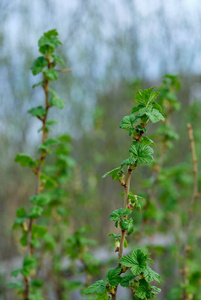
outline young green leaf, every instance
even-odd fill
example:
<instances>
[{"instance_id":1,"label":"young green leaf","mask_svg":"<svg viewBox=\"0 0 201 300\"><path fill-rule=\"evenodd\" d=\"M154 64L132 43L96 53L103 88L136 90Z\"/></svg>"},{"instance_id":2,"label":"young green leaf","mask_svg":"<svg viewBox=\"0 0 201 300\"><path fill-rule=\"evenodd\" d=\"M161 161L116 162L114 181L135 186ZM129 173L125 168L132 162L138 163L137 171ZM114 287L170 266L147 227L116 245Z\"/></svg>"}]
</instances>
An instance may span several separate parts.
<instances>
[{"instance_id":1,"label":"young green leaf","mask_svg":"<svg viewBox=\"0 0 201 300\"><path fill-rule=\"evenodd\" d=\"M43 208L41 207L36 206L32 206L30 209L30 214L29 214L31 218L39 218L37 217L41 216L42 212L43 212Z\"/></svg>"},{"instance_id":2,"label":"young green leaf","mask_svg":"<svg viewBox=\"0 0 201 300\"><path fill-rule=\"evenodd\" d=\"M100 280L96 282L87 288L84 293L85 295L94 294L92 293L99 294L103 294L106 289L106 281Z\"/></svg>"},{"instance_id":3,"label":"young green leaf","mask_svg":"<svg viewBox=\"0 0 201 300\"><path fill-rule=\"evenodd\" d=\"M50 197L46 194L39 194L35 195L30 198L30 202L39 206L43 207L47 205L50 201Z\"/></svg>"},{"instance_id":4,"label":"young green leaf","mask_svg":"<svg viewBox=\"0 0 201 300\"><path fill-rule=\"evenodd\" d=\"M151 109L150 109L146 107L141 109L140 109L138 113L139 118L140 117L143 117L145 115L150 119L151 123L155 123L160 121L160 120L164 121L165 119L161 113L156 109L155 108Z\"/></svg>"},{"instance_id":5,"label":"young green leaf","mask_svg":"<svg viewBox=\"0 0 201 300\"><path fill-rule=\"evenodd\" d=\"M152 155L151 154L153 153L153 149L147 145L143 143L141 143L134 141L131 145L130 149L129 151L131 156L137 159L137 164L145 164L150 163L153 159Z\"/></svg>"},{"instance_id":6,"label":"young green leaf","mask_svg":"<svg viewBox=\"0 0 201 300\"><path fill-rule=\"evenodd\" d=\"M62 57L58 55L54 54L52 54L53 60L54 58L55 63L59 63L60 64L64 67L65 65L65 63Z\"/></svg>"},{"instance_id":7,"label":"young green leaf","mask_svg":"<svg viewBox=\"0 0 201 300\"><path fill-rule=\"evenodd\" d=\"M52 98L50 100L50 105L53 106L58 107L56 108L63 109L65 106L65 101L62 99L56 96L52 96Z\"/></svg>"},{"instance_id":8,"label":"young green leaf","mask_svg":"<svg viewBox=\"0 0 201 300\"><path fill-rule=\"evenodd\" d=\"M49 80L50 81L54 81L58 79L58 74L57 70L56 70L52 68L48 69L46 69L43 71L45 78Z\"/></svg>"},{"instance_id":9,"label":"young green leaf","mask_svg":"<svg viewBox=\"0 0 201 300\"><path fill-rule=\"evenodd\" d=\"M16 289L16 290L24 288L23 287L23 283L21 282L10 282L12 283L8 283L7 286L6 284L7 288L12 288Z\"/></svg>"},{"instance_id":10,"label":"young green leaf","mask_svg":"<svg viewBox=\"0 0 201 300\"><path fill-rule=\"evenodd\" d=\"M121 164L121 167L125 166L123 165L131 166L135 165L135 164L137 160L137 159L133 157L129 157L129 158L124 160Z\"/></svg>"},{"instance_id":11,"label":"young green leaf","mask_svg":"<svg viewBox=\"0 0 201 300\"><path fill-rule=\"evenodd\" d=\"M122 277L122 279L120 285L123 287L128 287L131 280L132 280L136 277L133 275L129 275Z\"/></svg>"},{"instance_id":12,"label":"young green leaf","mask_svg":"<svg viewBox=\"0 0 201 300\"><path fill-rule=\"evenodd\" d=\"M153 140L152 141L149 137L145 136L142 136L141 141L141 143L143 143L147 145L156 146Z\"/></svg>"},{"instance_id":13,"label":"young green leaf","mask_svg":"<svg viewBox=\"0 0 201 300\"><path fill-rule=\"evenodd\" d=\"M145 89L144 91L141 90L137 91L136 96L135 94L135 99L137 103L147 106L152 102L153 102L155 98L159 95L159 92L152 92L155 87L153 87L149 89Z\"/></svg>"},{"instance_id":14,"label":"young green leaf","mask_svg":"<svg viewBox=\"0 0 201 300\"><path fill-rule=\"evenodd\" d=\"M104 178L109 175L117 175L122 169L121 165L120 167L118 167L106 173L101 177Z\"/></svg>"},{"instance_id":15,"label":"young green leaf","mask_svg":"<svg viewBox=\"0 0 201 300\"><path fill-rule=\"evenodd\" d=\"M139 283L140 283L138 288L136 292L135 290L135 295L141 299L150 299L151 294L150 293L151 287L146 281L142 279L142 280L139 281Z\"/></svg>"},{"instance_id":16,"label":"young green leaf","mask_svg":"<svg viewBox=\"0 0 201 300\"><path fill-rule=\"evenodd\" d=\"M155 281L160 282L160 275L154 271L148 266L144 269L143 274L143 275L145 279L147 282L151 282L155 280Z\"/></svg>"},{"instance_id":17,"label":"young green leaf","mask_svg":"<svg viewBox=\"0 0 201 300\"><path fill-rule=\"evenodd\" d=\"M52 53L55 49L56 48L57 48L59 44L63 44L57 39L58 34L56 30L56 29L52 30L51 30L45 33L44 34L39 40L38 42L39 50L42 54L48 54Z\"/></svg>"},{"instance_id":18,"label":"young green leaf","mask_svg":"<svg viewBox=\"0 0 201 300\"><path fill-rule=\"evenodd\" d=\"M121 276L119 275L121 271L121 267L116 267L118 268L110 268L107 273L106 276L107 279L109 283L110 284L115 287L116 286L121 282Z\"/></svg>"},{"instance_id":19,"label":"young green leaf","mask_svg":"<svg viewBox=\"0 0 201 300\"><path fill-rule=\"evenodd\" d=\"M132 109L132 113L134 113L138 111L145 106L141 104L136 107L133 107Z\"/></svg>"},{"instance_id":20,"label":"young green leaf","mask_svg":"<svg viewBox=\"0 0 201 300\"><path fill-rule=\"evenodd\" d=\"M110 220L114 221L118 221L121 217L128 215L132 212L132 210L124 208L121 208L117 210L114 210L110 216Z\"/></svg>"},{"instance_id":21,"label":"young green leaf","mask_svg":"<svg viewBox=\"0 0 201 300\"><path fill-rule=\"evenodd\" d=\"M129 267L131 268L131 272L136 276L140 274L145 268L147 265L146 260L147 262L147 256L149 255L145 255L140 249L136 249L138 250L135 250L130 254L122 257L119 261L123 266Z\"/></svg>"},{"instance_id":22,"label":"young green leaf","mask_svg":"<svg viewBox=\"0 0 201 300\"><path fill-rule=\"evenodd\" d=\"M29 166L29 167L33 167L35 164L33 160L29 155L21 153L20 153L18 154L17 154L14 161L17 162L19 162L22 167Z\"/></svg>"},{"instance_id":23,"label":"young green leaf","mask_svg":"<svg viewBox=\"0 0 201 300\"><path fill-rule=\"evenodd\" d=\"M44 226L33 224L32 235L34 238L43 238L44 236L47 232L47 228Z\"/></svg>"},{"instance_id":24,"label":"young green leaf","mask_svg":"<svg viewBox=\"0 0 201 300\"><path fill-rule=\"evenodd\" d=\"M37 116L35 117L41 118L45 116L46 115L46 111L44 107L40 106L32 108L29 110L28 109L28 113L32 115L33 116Z\"/></svg>"},{"instance_id":25,"label":"young green leaf","mask_svg":"<svg viewBox=\"0 0 201 300\"><path fill-rule=\"evenodd\" d=\"M124 129L129 130L133 128L133 124L139 119L139 117L134 115L135 114L130 114L132 115L126 116L124 117L120 125L120 128Z\"/></svg>"},{"instance_id":26,"label":"young green leaf","mask_svg":"<svg viewBox=\"0 0 201 300\"><path fill-rule=\"evenodd\" d=\"M48 65L48 62L45 57L41 56L42 57L38 57L33 63L31 67L31 68L33 75L37 75L38 73L42 72L44 68Z\"/></svg>"}]
</instances>

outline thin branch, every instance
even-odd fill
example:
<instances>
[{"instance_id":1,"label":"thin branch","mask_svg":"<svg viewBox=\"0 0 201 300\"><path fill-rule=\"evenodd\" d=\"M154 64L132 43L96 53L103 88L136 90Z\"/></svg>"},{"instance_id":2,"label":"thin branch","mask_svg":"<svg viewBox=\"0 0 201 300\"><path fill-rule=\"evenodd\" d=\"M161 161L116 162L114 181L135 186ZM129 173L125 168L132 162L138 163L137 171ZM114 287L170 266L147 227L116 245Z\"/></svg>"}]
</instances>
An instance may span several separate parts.
<instances>
[{"instance_id":1,"label":"thin branch","mask_svg":"<svg viewBox=\"0 0 201 300\"><path fill-rule=\"evenodd\" d=\"M188 216L187 223L185 231L186 233L186 237L184 247L184 266L182 272L184 286L183 295L183 299L186 300L190 300L191 298L189 294L186 289L186 285L188 284L188 270L187 261L189 249L191 248L189 244L188 246L189 240L190 231L192 224L193 218L193 214L196 202L199 197L198 186L198 174L197 159L195 149L195 143L193 134L193 130L191 124L187 124L188 131L190 142L190 148L192 157L193 167L193 194L190 203L190 207L188 211Z\"/></svg>"},{"instance_id":2,"label":"thin branch","mask_svg":"<svg viewBox=\"0 0 201 300\"><path fill-rule=\"evenodd\" d=\"M126 182L124 188L125 186L124 206L124 208L128 208L128 199L130 188L130 182L132 170L129 166L128 168L126 178ZM124 242L126 234L126 230L121 230L121 237L119 251L118 256L119 261L120 259L123 255Z\"/></svg>"},{"instance_id":3,"label":"thin branch","mask_svg":"<svg viewBox=\"0 0 201 300\"><path fill-rule=\"evenodd\" d=\"M56 69L56 71L61 72L69 72L73 70L71 69Z\"/></svg>"},{"instance_id":4,"label":"thin branch","mask_svg":"<svg viewBox=\"0 0 201 300\"><path fill-rule=\"evenodd\" d=\"M47 137L46 124L48 113L49 106L48 99L48 92L49 82L44 76L44 81L45 83L43 89L44 89L45 97L45 110L46 112L44 118L41 120L43 124L42 127L42 143L46 142ZM46 157L46 153L42 150L40 155L38 167L33 171L36 175L36 182L35 195L37 195L41 192L40 179L42 165L45 158ZM34 250L33 246L31 244L31 239L33 223L34 219L30 217L28 226L27 239L27 247L29 255L33 255ZM25 289L24 300L29 300L30 279L29 277L28 277L24 277L25 285ZM50 69L50 64L48 59L48 69Z\"/></svg>"}]
</instances>

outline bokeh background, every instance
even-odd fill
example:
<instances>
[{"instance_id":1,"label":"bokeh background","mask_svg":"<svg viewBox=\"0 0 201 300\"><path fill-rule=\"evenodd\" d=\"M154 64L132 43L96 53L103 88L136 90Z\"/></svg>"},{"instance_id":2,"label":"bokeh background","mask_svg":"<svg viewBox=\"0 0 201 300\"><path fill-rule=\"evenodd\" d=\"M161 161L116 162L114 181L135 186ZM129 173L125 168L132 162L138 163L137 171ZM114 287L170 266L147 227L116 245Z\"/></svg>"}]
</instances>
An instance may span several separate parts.
<instances>
[{"instance_id":1,"label":"bokeh background","mask_svg":"<svg viewBox=\"0 0 201 300\"><path fill-rule=\"evenodd\" d=\"M0 0L0 155L0 176L1 180L0 197L0 269L2 281L2 287L0 291L0 299L7 299L5 286L10 270L8 266L20 256L20 250L17 246L15 233L11 230L16 209L27 201L34 189L33 176L28 169L23 169L13 161L18 151L35 155L40 136L37 132L40 124L27 114L28 109L41 103L42 91L32 89L32 85L39 80L31 74L30 67L32 62L38 55L37 42L42 33L56 27L63 45L57 52L64 57L67 68L72 68L72 72L61 74L56 88L66 103L65 109L56 113L59 123L55 128L55 134L71 134L73 147L72 155L77 163L75 175L76 179L75 205L72 209L73 218L70 223L70 232L83 225L90 225L94 229L88 234L97 241L98 246L107 248L110 242L107 234L113 230L113 224L108 220L112 210L120 206L122 191L117 182L113 182L111 178L100 179L104 173L117 166L127 155L129 141L126 133L118 128L123 116L129 114L134 101L134 92L139 88L147 88L154 85L160 86L164 73L178 74L181 81L181 88L177 95L181 105L181 111L174 113L172 121L181 139L174 142L174 147L167 152L166 166L170 167L188 162L191 169L191 158L186 124L190 121L194 129L197 155L199 160L201 147L201 25L201 8L199 0L154 0L150 1L122 0L95 1L91 0L56 1L50 0L17 1L11 0ZM149 178L150 172L147 168L137 171L137 179L132 179L137 191L143 191L142 180ZM178 212L185 208L191 189L191 179L188 181L185 202L173 208ZM168 291L175 285L167 279L166 285L163 281L164 293L161 299L167 299ZM172 226L165 234L172 235ZM169 279L174 272L173 268L168 274ZM175 219L172 213L172 224Z\"/></svg>"}]
</instances>

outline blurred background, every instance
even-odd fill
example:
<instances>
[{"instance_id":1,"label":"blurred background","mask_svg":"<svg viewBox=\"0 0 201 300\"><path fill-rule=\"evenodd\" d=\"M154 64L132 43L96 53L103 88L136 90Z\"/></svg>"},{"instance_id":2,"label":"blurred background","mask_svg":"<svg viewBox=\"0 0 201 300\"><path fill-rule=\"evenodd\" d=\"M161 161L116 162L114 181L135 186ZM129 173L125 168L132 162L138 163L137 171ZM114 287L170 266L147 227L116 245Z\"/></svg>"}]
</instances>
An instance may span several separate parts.
<instances>
[{"instance_id":1,"label":"blurred background","mask_svg":"<svg viewBox=\"0 0 201 300\"><path fill-rule=\"evenodd\" d=\"M55 84L55 89L66 102L65 110L51 113L59 119L59 124L55 126L54 135L69 133L72 138L72 155L77 165L74 172L76 183L72 208L73 217L70 221L69 233L83 225L92 226L89 236L97 241L97 247L108 249L110 242L108 234L113 231L114 224L108 220L112 210L121 207L121 186L110 178L100 179L103 174L117 166L128 155L129 139L126 132L118 127L124 115L128 115L134 105L134 95L136 90L150 87L155 85L160 86L166 73L179 75L181 87L177 94L178 100L181 104L181 109L172 114L172 124L180 138L174 141L172 147L167 151L164 165L169 168L186 164L182 174L187 176L177 191L177 197L180 192L186 195L170 208L168 203L165 208L169 213L169 227L161 230L165 234L156 241L162 261L169 262L168 247L174 247L178 241L172 237L174 230L175 214L185 210L192 193L191 156L186 124L189 122L193 125L199 166L201 166L200 154L201 146L201 34L201 8L199 0L155 0L151 1L121 0L96 1L92 0L56 1L51 0L17 1L0 0L0 102L1 106L0 113L0 174L1 178L0 199L0 269L2 281L2 287L0 291L0 299L7 299L5 284L8 280L12 265L22 252L18 249L16 233L11 230L16 209L26 202L33 193L35 185L33 176L27 168L22 168L13 161L18 152L28 153L37 156L37 147L40 141L39 122L31 118L27 113L28 109L41 104L43 94L40 88L32 90L32 85L40 79L32 75L30 68L32 62L38 55L37 41L42 34L50 29L57 28L62 45L57 52L63 57L67 68L72 68L72 72L59 74L59 82ZM179 299L168 294L174 288L175 278L179 276L174 267L168 269L169 263L160 267L164 275L162 283L163 294L160 299ZM137 179L133 177L134 193L146 193L146 184L141 183L151 177L151 169L144 168L137 170ZM197 237L200 243L200 225L196 225ZM171 253L172 257L180 255L173 249ZM196 284L201 283L197 269ZM157 126L150 126L150 131L154 130ZM160 239L167 241L162 246Z\"/></svg>"}]
</instances>

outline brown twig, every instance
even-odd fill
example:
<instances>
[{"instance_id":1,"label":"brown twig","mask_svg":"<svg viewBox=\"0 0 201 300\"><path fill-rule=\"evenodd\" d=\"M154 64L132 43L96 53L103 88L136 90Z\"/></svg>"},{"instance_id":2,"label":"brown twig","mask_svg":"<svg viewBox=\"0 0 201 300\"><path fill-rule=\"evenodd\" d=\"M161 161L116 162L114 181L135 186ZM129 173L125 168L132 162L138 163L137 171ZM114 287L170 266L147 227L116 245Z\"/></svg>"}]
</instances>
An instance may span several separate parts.
<instances>
[{"instance_id":1,"label":"brown twig","mask_svg":"<svg viewBox=\"0 0 201 300\"><path fill-rule=\"evenodd\" d=\"M124 188L125 186L124 206L124 208L128 208L128 200L130 188L130 182L132 170L129 166L128 168L126 178L126 182ZM122 256L123 254L124 243L126 232L126 230L121 230L121 237L119 250L118 257L119 261Z\"/></svg>"},{"instance_id":2,"label":"brown twig","mask_svg":"<svg viewBox=\"0 0 201 300\"><path fill-rule=\"evenodd\" d=\"M69 72L73 70L71 69L56 69L56 71L61 72Z\"/></svg>"},{"instance_id":3,"label":"brown twig","mask_svg":"<svg viewBox=\"0 0 201 300\"><path fill-rule=\"evenodd\" d=\"M188 246L189 240L190 231L191 227L193 218L193 214L196 202L199 196L198 187L198 174L197 159L195 149L195 143L193 134L193 130L191 124L187 124L188 131L190 142L190 148L192 157L193 167L193 194L190 203L190 207L188 211L188 216L186 228L185 230L186 234L185 242L184 247L184 256L183 254L184 260L184 264L182 272L183 282L184 283L183 298L185 300L190 300L191 298L189 294L186 289L186 285L188 284L188 280L187 275L188 277L188 272L187 259L189 251L191 248L189 244Z\"/></svg>"}]
</instances>

